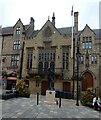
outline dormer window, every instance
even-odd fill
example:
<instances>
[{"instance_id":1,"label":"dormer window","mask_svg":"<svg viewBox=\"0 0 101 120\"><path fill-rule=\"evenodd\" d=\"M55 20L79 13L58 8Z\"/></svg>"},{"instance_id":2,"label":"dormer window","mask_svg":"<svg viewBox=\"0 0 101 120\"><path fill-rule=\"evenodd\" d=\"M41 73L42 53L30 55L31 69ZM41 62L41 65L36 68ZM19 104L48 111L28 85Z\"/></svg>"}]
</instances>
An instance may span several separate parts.
<instances>
[{"instance_id":1,"label":"dormer window","mask_svg":"<svg viewBox=\"0 0 101 120\"><path fill-rule=\"evenodd\" d=\"M18 36L21 32L21 31L20 27L17 27L16 29L16 33Z\"/></svg>"}]
</instances>

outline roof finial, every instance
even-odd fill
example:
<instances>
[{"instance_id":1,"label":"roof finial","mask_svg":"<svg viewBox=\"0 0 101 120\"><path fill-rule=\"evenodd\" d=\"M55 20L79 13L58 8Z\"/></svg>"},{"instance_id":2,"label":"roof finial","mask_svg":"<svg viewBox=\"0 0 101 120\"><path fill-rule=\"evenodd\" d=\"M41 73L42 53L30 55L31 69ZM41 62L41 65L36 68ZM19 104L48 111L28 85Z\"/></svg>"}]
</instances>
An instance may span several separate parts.
<instances>
[{"instance_id":1,"label":"roof finial","mask_svg":"<svg viewBox=\"0 0 101 120\"><path fill-rule=\"evenodd\" d=\"M55 13L53 11L52 21L52 23L55 27Z\"/></svg>"},{"instance_id":2,"label":"roof finial","mask_svg":"<svg viewBox=\"0 0 101 120\"><path fill-rule=\"evenodd\" d=\"M48 16L48 20L50 20L50 16Z\"/></svg>"}]
</instances>

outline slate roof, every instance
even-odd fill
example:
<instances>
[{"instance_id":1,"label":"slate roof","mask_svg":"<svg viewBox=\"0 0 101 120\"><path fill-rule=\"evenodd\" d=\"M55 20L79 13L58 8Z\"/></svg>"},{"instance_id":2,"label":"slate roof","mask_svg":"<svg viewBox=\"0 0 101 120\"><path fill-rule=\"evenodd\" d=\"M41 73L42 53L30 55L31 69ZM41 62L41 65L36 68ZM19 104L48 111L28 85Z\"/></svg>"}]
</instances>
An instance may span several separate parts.
<instances>
[{"instance_id":1,"label":"slate roof","mask_svg":"<svg viewBox=\"0 0 101 120\"><path fill-rule=\"evenodd\" d=\"M35 30L28 36L30 37L34 37L38 34L39 30Z\"/></svg>"},{"instance_id":2,"label":"slate roof","mask_svg":"<svg viewBox=\"0 0 101 120\"><path fill-rule=\"evenodd\" d=\"M58 28L58 29L61 34L70 35L72 32L72 27L65 27L63 28ZM96 35L96 39L101 38L101 29L93 29L93 30ZM78 31L78 33L82 32L80 31L82 30Z\"/></svg>"},{"instance_id":3,"label":"slate roof","mask_svg":"<svg viewBox=\"0 0 101 120\"><path fill-rule=\"evenodd\" d=\"M58 28L59 32L62 34L66 35L70 35L72 32L72 27L66 27L62 28Z\"/></svg>"},{"instance_id":4,"label":"slate roof","mask_svg":"<svg viewBox=\"0 0 101 120\"><path fill-rule=\"evenodd\" d=\"M12 35L13 33L13 27L6 27L2 28L2 33L3 37L5 35ZM25 25L24 28L25 26L25 31L27 29L29 25Z\"/></svg>"},{"instance_id":5,"label":"slate roof","mask_svg":"<svg viewBox=\"0 0 101 120\"><path fill-rule=\"evenodd\" d=\"M9 35L13 34L13 27L6 27L2 28L2 35Z\"/></svg>"},{"instance_id":6,"label":"slate roof","mask_svg":"<svg viewBox=\"0 0 101 120\"><path fill-rule=\"evenodd\" d=\"M94 31L96 35L96 39L97 39L101 38L101 29L95 29L92 31Z\"/></svg>"},{"instance_id":7,"label":"slate roof","mask_svg":"<svg viewBox=\"0 0 101 120\"><path fill-rule=\"evenodd\" d=\"M62 28L57 28L60 33L64 35L71 35L72 31L72 27L64 27ZM3 28L2 29L2 33L3 37L5 35L13 35L13 27L5 27ZM101 29L93 29L93 31L94 31L96 35L96 39L97 39L101 38ZM39 30L35 30L27 37L34 37L38 34ZM29 26L30 25L25 25L24 28L25 26L25 30L27 30ZM79 32L81 32L80 30Z\"/></svg>"}]
</instances>

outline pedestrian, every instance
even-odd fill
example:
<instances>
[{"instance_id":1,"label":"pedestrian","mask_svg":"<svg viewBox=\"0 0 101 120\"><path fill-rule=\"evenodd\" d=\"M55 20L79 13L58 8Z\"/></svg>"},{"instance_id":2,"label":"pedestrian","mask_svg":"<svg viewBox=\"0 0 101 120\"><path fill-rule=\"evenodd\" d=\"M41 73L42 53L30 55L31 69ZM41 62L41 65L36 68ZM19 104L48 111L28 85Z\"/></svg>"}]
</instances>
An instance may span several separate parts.
<instances>
[{"instance_id":1,"label":"pedestrian","mask_svg":"<svg viewBox=\"0 0 101 120\"><path fill-rule=\"evenodd\" d=\"M97 109L101 106L101 102L100 97L96 96L93 98L93 106L95 110L99 110Z\"/></svg>"}]
</instances>

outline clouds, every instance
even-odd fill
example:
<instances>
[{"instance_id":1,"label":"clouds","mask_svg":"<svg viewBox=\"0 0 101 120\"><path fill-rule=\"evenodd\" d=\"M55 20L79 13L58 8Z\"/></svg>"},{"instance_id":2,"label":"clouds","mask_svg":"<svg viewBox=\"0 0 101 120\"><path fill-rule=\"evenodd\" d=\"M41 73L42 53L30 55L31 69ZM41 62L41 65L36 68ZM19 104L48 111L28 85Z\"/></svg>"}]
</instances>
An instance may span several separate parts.
<instances>
[{"instance_id":1,"label":"clouds","mask_svg":"<svg viewBox=\"0 0 101 120\"><path fill-rule=\"evenodd\" d=\"M2 24L4 26L12 26L16 23L19 18L21 18L22 22L25 24L29 24L30 21L30 17L33 17L35 20L35 29L41 29L41 28L47 20L49 15L50 17L50 21L53 13L54 12L55 12L56 20L56 27L65 27L70 26L72 25L71 18L71 13L72 5L74 5L74 11L79 11L79 29L81 29L87 24L94 28L98 27L98 20L99 14L98 16L99 5L99 1L101 0L93 0L93 3L92 0L89 0L89 3L88 0L70 0L72 1L64 0L0 0L0 12L2 8L2 14L0 14L0 24Z\"/></svg>"}]
</instances>

